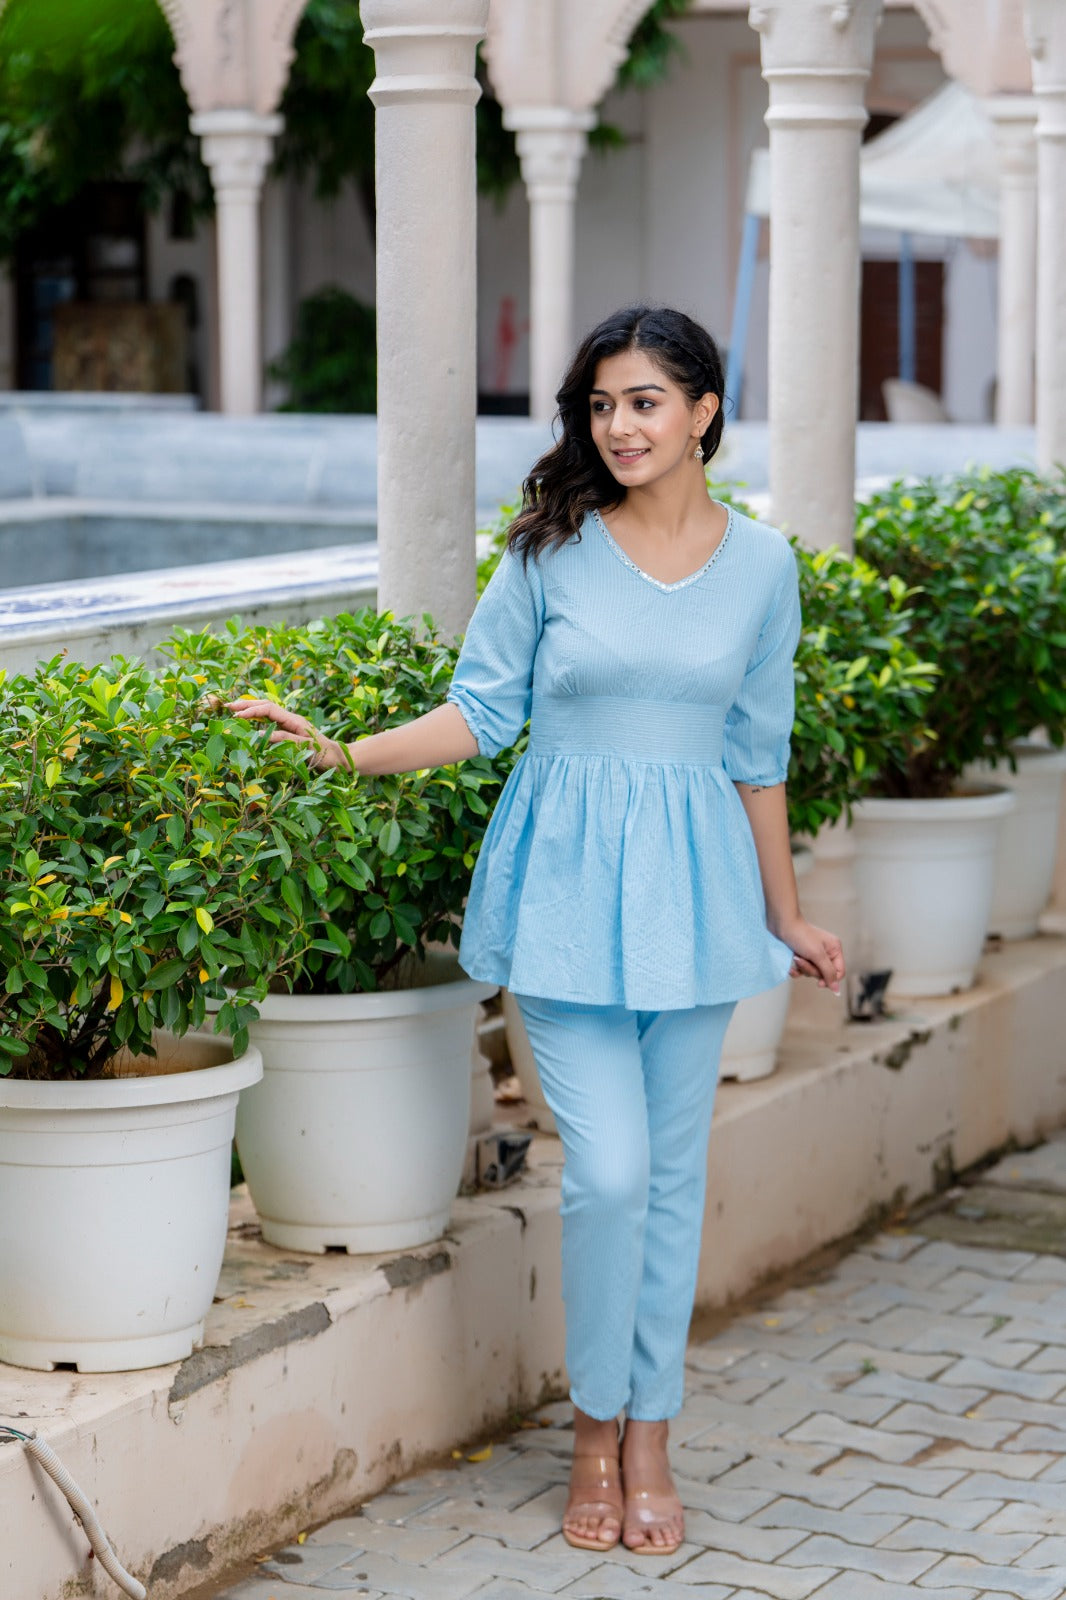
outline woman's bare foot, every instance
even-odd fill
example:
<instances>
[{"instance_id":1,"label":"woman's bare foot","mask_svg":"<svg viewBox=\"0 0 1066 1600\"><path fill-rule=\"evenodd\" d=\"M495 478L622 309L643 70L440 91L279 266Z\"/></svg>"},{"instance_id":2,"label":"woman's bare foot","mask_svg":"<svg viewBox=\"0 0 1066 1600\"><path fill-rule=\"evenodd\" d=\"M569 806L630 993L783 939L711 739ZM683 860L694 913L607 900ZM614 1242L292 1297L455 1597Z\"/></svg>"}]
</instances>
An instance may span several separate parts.
<instances>
[{"instance_id":1,"label":"woman's bare foot","mask_svg":"<svg viewBox=\"0 0 1066 1600\"><path fill-rule=\"evenodd\" d=\"M634 1553L671 1554L684 1539L684 1514L673 1480L667 1456L668 1422L628 1420L626 1424L621 1450L624 1491L624 1515L622 1543Z\"/></svg>"},{"instance_id":2,"label":"woman's bare foot","mask_svg":"<svg viewBox=\"0 0 1066 1600\"><path fill-rule=\"evenodd\" d=\"M594 1550L608 1550L618 1543L622 1526L622 1497L619 1461L619 1438L617 1422L613 1419L605 1422L590 1417L574 1406L574 1452L570 1479L569 1498L563 1521L563 1535L568 1543L578 1548Z\"/></svg>"}]
</instances>

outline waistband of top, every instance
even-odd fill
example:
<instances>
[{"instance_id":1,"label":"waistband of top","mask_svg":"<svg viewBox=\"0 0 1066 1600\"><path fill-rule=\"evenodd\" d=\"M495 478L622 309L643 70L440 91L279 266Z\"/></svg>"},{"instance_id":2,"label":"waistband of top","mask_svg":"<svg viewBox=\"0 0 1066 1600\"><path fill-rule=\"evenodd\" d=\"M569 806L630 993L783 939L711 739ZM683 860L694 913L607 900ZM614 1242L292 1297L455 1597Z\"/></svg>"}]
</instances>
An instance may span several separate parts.
<instances>
[{"instance_id":1,"label":"waistband of top","mask_svg":"<svg viewBox=\"0 0 1066 1600\"><path fill-rule=\"evenodd\" d=\"M639 762L671 762L720 767L723 753L724 708L670 701L584 696L570 698L533 696L528 752L535 756L568 755L594 755L613 756Z\"/></svg>"}]
</instances>

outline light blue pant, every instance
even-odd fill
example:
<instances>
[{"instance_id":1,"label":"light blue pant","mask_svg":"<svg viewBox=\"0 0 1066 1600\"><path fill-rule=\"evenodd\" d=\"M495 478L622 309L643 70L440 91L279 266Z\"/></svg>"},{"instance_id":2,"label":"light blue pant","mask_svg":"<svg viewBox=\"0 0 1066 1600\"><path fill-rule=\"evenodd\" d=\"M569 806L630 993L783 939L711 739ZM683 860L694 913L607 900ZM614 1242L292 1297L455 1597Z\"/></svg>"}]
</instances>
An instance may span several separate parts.
<instances>
[{"instance_id":1,"label":"light blue pant","mask_svg":"<svg viewBox=\"0 0 1066 1600\"><path fill-rule=\"evenodd\" d=\"M660 1420L676 1415L682 1404L685 1348L695 1291L706 1179L706 1158L721 1044L734 1004L653 1013L517 995L547 1100L556 1118L565 1156L562 1184L562 1276L567 1325L566 1357L574 1403L593 1418L610 1419L622 1411L637 1420Z\"/></svg>"}]
</instances>

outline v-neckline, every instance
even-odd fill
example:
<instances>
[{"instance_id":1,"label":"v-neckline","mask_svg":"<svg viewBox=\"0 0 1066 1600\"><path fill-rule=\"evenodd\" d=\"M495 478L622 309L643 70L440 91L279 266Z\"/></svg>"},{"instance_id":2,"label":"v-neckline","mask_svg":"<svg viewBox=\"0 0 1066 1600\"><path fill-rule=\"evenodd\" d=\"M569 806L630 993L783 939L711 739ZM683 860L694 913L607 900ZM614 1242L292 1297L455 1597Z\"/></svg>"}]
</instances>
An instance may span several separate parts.
<instances>
[{"instance_id":1,"label":"v-neckline","mask_svg":"<svg viewBox=\"0 0 1066 1600\"><path fill-rule=\"evenodd\" d=\"M734 527L734 512L732 506L715 501L726 510L727 518L726 526L721 538L707 561L697 570L678 580L669 583L656 578L637 565L620 546L608 529L598 509L593 510L592 515L605 541L620 561L636 575L661 592L671 592L685 588L702 578L716 562L728 543Z\"/></svg>"}]
</instances>

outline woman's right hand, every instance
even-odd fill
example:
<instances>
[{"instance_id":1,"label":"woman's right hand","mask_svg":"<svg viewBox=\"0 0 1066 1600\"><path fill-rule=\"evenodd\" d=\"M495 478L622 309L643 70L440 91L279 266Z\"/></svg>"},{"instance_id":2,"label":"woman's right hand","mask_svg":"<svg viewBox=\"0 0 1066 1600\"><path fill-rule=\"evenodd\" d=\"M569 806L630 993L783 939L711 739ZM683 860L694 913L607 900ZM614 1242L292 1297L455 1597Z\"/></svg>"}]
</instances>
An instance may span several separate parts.
<instances>
[{"instance_id":1,"label":"woman's right hand","mask_svg":"<svg viewBox=\"0 0 1066 1600\"><path fill-rule=\"evenodd\" d=\"M317 770L340 768L350 771L354 769L347 747L323 734L305 717L266 699L251 700L239 699L225 703L224 707L241 720L273 722L275 726L269 737L270 744L289 742L308 748L310 765Z\"/></svg>"}]
</instances>

